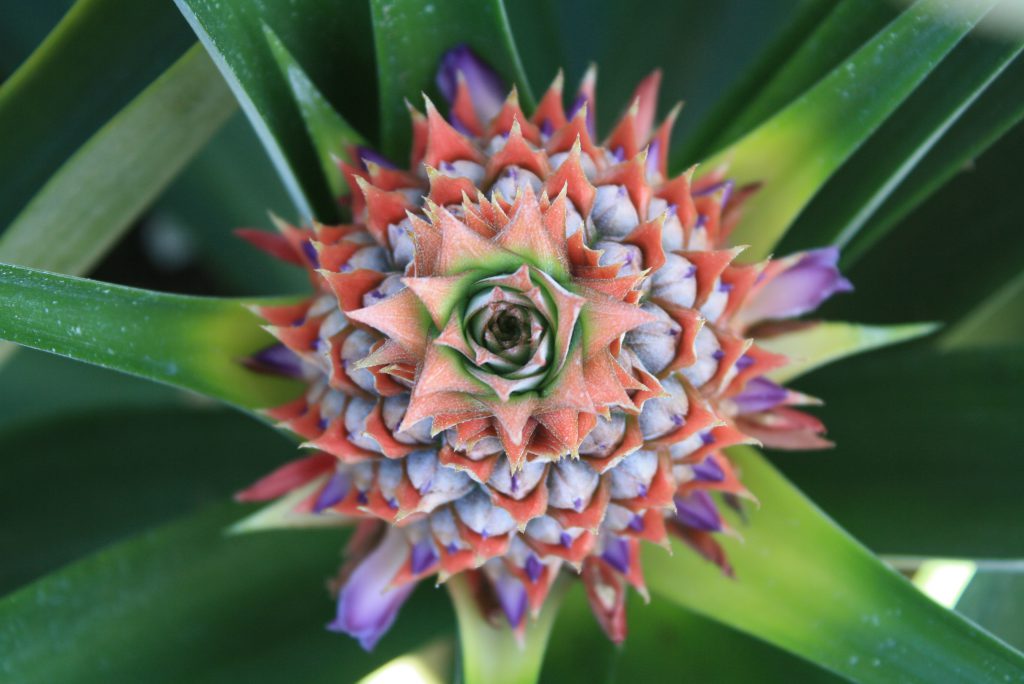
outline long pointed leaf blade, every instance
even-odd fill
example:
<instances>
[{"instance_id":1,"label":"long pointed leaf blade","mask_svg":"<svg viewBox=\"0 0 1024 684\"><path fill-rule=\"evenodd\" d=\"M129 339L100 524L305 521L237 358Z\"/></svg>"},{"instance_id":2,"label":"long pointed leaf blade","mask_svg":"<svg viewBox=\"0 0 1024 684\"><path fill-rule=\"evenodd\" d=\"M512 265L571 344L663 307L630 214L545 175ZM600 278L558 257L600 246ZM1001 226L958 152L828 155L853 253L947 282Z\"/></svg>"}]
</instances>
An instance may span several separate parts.
<instances>
[{"instance_id":1,"label":"long pointed leaf blade","mask_svg":"<svg viewBox=\"0 0 1024 684\"><path fill-rule=\"evenodd\" d=\"M217 64L267 151L302 218L332 221L337 220L337 205L330 193L302 118L264 36L263 25L269 26L287 45L315 82L325 88L334 83L324 94L337 105L343 100L351 103L356 112L374 92L370 80L372 65L366 4L355 0L295 0L291 2L265 2L261 0L175 0L176 5ZM362 125L365 120L349 116L355 125Z\"/></svg>"},{"instance_id":2,"label":"long pointed leaf blade","mask_svg":"<svg viewBox=\"0 0 1024 684\"><path fill-rule=\"evenodd\" d=\"M260 326L260 320L238 300L177 296L129 288L7 265L0 265L0 339L187 389L248 409L265 408L297 396L297 383L254 373L242 366L241 360L274 341Z\"/></svg>"},{"instance_id":3,"label":"long pointed leaf blade","mask_svg":"<svg viewBox=\"0 0 1024 684\"><path fill-rule=\"evenodd\" d=\"M434 78L443 52L465 42L504 77L509 84L517 84L524 105L532 106L532 97L520 59L517 53L502 0L478 0L470 3L438 2L427 0L371 0L379 78L381 105L382 143L385 153L395 159L401 158L408 148L411 137L409 118L404 102L406 98L417 105L421 92L436 93Z\"/></svg>"},{"instance_id":4,"label":"long pointed leaf blade","mask_svg":"<svg viewBox=\"0 0 1024 684\"><path fill-rule=\"evenodd\" d=\"M908 320L935 320L951 327L1011 280L1020 275L1024 257L1024 231L1020 230L1021 204L1017 174L1024 149L1024 126L1018 125L998 145L994 145L972 163L972 171L960 175L946 191L937 193L903 220L897 230L890 231L878 248L869 252L872 258L861 258L843 273L857 285L857 296L833 300L826 304L828 317L851 320L869 318L873 321L892 323ZM960 245L968 235L979 249L958 249L952 254L950 245ZM1024 67L1023 61L1010 68ZM1014 96L1020 101L1020 90Z\"/></svg>"},{"instance_id":5,"label":"long pointed leaf blade","mask_svg":"<svg viewBox=\"0 0 1024 684\"><path fill-rule=\"evenodd\" d=\"M985 348L1019 346L1021 342L1021 332L1024 328L1024 273L1007 283L975 308L972 312L943 335L939 344L945 349L970 348Z\"/></svg>"},{"instance_id":6,"label":"long pointed leaf blade","mask_svg":"<svg viewBox=\"0 0 1024 684\"><path fill-rule=\"evenodd\" d=\"M277 64L287 81L318 155L322 168L334 197L347 194L348 188L336 160L353 161L348 158L347 147L366 143L363 138L330 104L277 35L269 26L264 25L263 30Z\"/></svg>"},{"instance_id":7,"label":"long pointed leaf blade","mask_svg":"<svg viewBox=\"0 0 1024 684\"><path fill-rule=\"evenodd\" d=\"M87 272L235 111L236 104L212 63L197 44L98 132L63 165L0 237L0 261L65 273L79 274Z\"/></svg>"},{"instance_id":8,"label":"long pointed leaf blade","mask_svg":"<svg viewBox=\"0 0 1024 684\"><path fill-rule=\"evenodd\" d=\"M1019 55L1024 47L1024 39L1009 41L991 39L972 35L954 50L906 102L836 174L807 208L787 237L782 249L830 243L843 247L845 263L850 263L856 254L846 255L846 248L862 229L871 228L871 243L885 234L874 222L876 212L965 113L977 104L983 94ZM861 253L866 245L861 243L855 252ZM892 228L892 222L887 222L885 228Z\"/></svg>"},{"instance_id":9,"label":"long pointed leaf blade","mask_svg":"<svg viewBox=\"0 0 1024 684\"><path fill-rule=\"evenodd\" d=\"M671 169L681 169L709 155L732 139L724 134L738 118L749 116L747 112L767 82L794 59L804 42L817 32L819 26L835 7L835 0L809 0L794 10L786 25L776 38L769 44L735 84L721 97L694 132L685 139L671 154ZM759 123L775 111L767 109L762 117L753 117L751 126ZM745 133L749 128L741 128L739 134Z\"/></svg>"},{"instance_id":10,"label":"long pointed leaf blade","mask_svg":"<svg viewBox=\"0 0 1024 684\"><path fill-rule=\"evenodd\" d=\"M301 137L301 124L294 109L282 95L283 83L267 77L266 73L273 65L268 55L261 54L254 31L245 32L246 21L242 18L240 8L231 6L220 9L220 4L198 0L174 0L176 4L220 69L261 140L299 213L306 219L311 219L317 209L328 210L326 187L318 187L311 150ZM227 19L236 27L236 34L229 33L224 24Z\"/></svg>"},{"instance_id":11,"label":"long pointed leaf blade","mask_svg":"<svg viewBox=\"0 0 1024 684\"><path fill-rule=\"evenodd\" d=\"M4 678L26 684L79 681L176 683L181 682L216 682L297 681L315 683L354 681L402 653L422 645L451 629L451 613L445 593L430 586L419 589L402 609L402 628L393 630L369 655L354 640L323 629L334 610L323 582L337 568L344 532L271 533L225 538L222 530L241 514L240 506L223 506L202 512L115 546L61 570L0 600L0 650L4 655Z\"/></svg>"},{"instance_id":12,"label":"long pointed leaf blade","mask_svg":"<svg viewBox=\"0 0 1024 684\"><path fill-rule=\"evenodd\" d=\"M986 13L997 0L920 0L804 95L706 164L707 169L728 163L730 176L741 184L762 182L765 186L746 205L744 216L732 239L735 243L752 245L745 255L753 259L766 257L810 199L843 162L883 123Z\"/></svg>"},{"instance_id":13,"label":"long pointed leaf blade","mask_svg":"<svg viewBox=\"0 0 1024 684\"><path fill-rule=\"evenodd\" d=\"M921 323L887 326L877 326L840 322L818 322L796 330L760 340L758 344L766 349L788 356L789 361L785 366L769 374L772 379L781 383L788 382L817 368L844 357L911 340L934 332L938 326L930 323Z\"/></svg>"},{"instance_id":14,"label":"long pointed leaf blade","mask_svg":"<svg viewBox=\"0 0 1024 684\"><path fill-rule=\"evenodd\" d=\"M813 30L802 32L804 40L790 47L791 54L768 72L760 74L760 80L753 83L735 116L726 121L707 151L714 152L735 141L793 101L844 60L898 14L900 8L887 0L844 0L838 3L833 2L823 3L831 10L813 26ZM813 3L802 11L811 13L815 8Z\"/></svg>"},{"instance_id":15,"label":"long pointed leaf blade","mask_svg":"<svg viewBox=\"0 0 1024 684\"><path fill-rule=\"evenodd\" d=\"M0 226L6 226L62 163L99 128L186 51L195 40L177 18L175 10L162 0L83 0L58 4L71 8L25 62L0 87L0 131L4 131L0 153L0 178L4 179L0 194ZM11 22L9 14L37 12L39 2L5 7L5 23Z\"/></svg>"},{"instance_id":16,"label":"long pointed leaf blade","mask_svg":"<svg viewBox=\"0 0 1024 684\"><path fill-rule=\"evenodd\" d=\"M851 266L868 254L892 230L917 207L967 168L979 157L1024 119L1024 59L1017 58L955 123L874 213L867 224L853 237L843 251L841 263L845 268Z\"/></svg>"},{"instance_id":17,"label":"long pointed leaf blade","mask_svg":"<svg viewBox=\"0 0 1024 684\"><path fill-rule=\"evenodd\" d=\"M994 568L989 564L981 564L963 593L956 605L957 611L985 626L1017 649L1024 648L1024 621L1020 621L1019 608L1024 602L1024 563L1011 561L1005 564L996 564Z\"/></svg>"},{"instance_id":18,"label":"long pointed leaf blade","mask_svg":"<svg viewBox=\"0 0 1024 684\"><path fill-rule=\"evenodd\" d=\"M757 494L762 506L749 514L749 523L732 521L743 533L744 541L727 539L723 542L737 576L730 578L689 550L677 547L672 557L660 549L649 549L644 558L648 585L657 596L759 637L855 681L866 683L906 681L964 683L1018 681L1024 671L1024 656L929 599L840 529L781 476L754 449L740 448L731 451L748 487Z\"/></svg>"}]
</instances>

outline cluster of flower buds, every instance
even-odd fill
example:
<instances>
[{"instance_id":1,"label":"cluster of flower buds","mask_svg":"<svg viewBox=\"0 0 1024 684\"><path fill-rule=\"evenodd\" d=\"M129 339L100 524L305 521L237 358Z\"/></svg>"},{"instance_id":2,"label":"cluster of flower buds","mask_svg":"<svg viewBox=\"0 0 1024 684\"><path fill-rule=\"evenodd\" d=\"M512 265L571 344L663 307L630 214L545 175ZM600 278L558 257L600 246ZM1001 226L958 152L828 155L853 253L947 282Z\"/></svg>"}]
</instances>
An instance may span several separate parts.
<instances>
[{"instance_id":1,"label":"cluster of flower buds","mask_svg":"<svg viewBox=\"0 0 1024 684\"><path fill-rule=\"evenodd\" d=\"M309 390L294 402L267 410L282 426L304 439L312 455L284 466L239 495L244 501L290 497L290 513L345 524L360 520L338 583L338 614L330 627L354 635L368 648L376 644L419 579L471 573L482 608L521 630L542 605L555 577L565 569L581 574L598 621L615 641L625 637L624 599L628 586L645 591L638 550L642 541L665 545L670 532L728 571L728 563L714 535L729 532L717 506L749 496L723 449L743 442L798 449L825 446L819 421L793 407L814 401L769 381L764 375L788 361L757 344L849 284L837 272L835 250L820 250L762 263L736 264L741 249L726 242L751 188L734 188L724 172L667 174L669 135L679 107L655 128L659 72L641 81L630 106L602 143L595 138L594 70L588 72L567 112L560 74L529 117L490 69L463 47L445 56L437 82L451 107L446 119L428 99L423 113L412 108L413 142L410 165L401 169L369 150L356 148L342 170L350 188L351 224L280 227L280 234L244 232L257 245L308 270L317 294L298 304L258 309L280 343L249 360L253 368L305 378Z\"/></svg>"}]
</instances>

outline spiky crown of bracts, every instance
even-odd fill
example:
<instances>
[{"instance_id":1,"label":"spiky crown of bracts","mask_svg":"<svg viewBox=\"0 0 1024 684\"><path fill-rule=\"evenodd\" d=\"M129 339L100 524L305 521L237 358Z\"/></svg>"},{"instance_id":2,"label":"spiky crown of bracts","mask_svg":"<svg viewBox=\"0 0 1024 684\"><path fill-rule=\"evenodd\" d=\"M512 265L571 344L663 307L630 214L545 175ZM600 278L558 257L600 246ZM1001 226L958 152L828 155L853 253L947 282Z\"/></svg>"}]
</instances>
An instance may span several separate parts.
<instances>
[{"instance_id":1,"label":"spiky crown of bracts","mask_svg":"<svg viewBox=\"0 0 1024 684\"><path fill-rule=\"evenodd\" d=\"M419 578L472 572L484 609L500 608L512 626L522 629L528 610L538 611L557 573L566 565L582 574L596 616L613 640L625 636L624 597L627 584L644 591L637 547L642 539L664 545L670 531L729 571L714 534L727 531L713 495L748 497L722 448L751 441L799 449L822 446L820 423L791 407L809 400L762 377L786 359L758 348L755 324L800 315L848 284L835 270L835 252L821 250L761 264L733 264L740 249L725 246L747 189L736 191L719 170L694 181L694 170L669 178L666 161L670 131L678 108L654 131L659 72L642 81L629 108L602 145L594 141L594 74L588 73L567 115L559 75L530 117L521 110L514 90L503 100L496 77L464 48L447 54L438 81L452 107L447 121L427 99L425 115L411 108L414 136L410 170L400 170L367 149L352 150L358 165L341 164L351 192L352 224L299 229L281 224L281 237L245 234L263 248L307 268L320 293L299 305L259 309L280 343L252 360L254 366L304 377L310 384L305 397L267 412L316 452L273 473L240 496L252 501L289 494L290 514L330 521L369 519L356 536L342 577L335 628L354 635L371 648Z\"/></svg>"}]
</instances>

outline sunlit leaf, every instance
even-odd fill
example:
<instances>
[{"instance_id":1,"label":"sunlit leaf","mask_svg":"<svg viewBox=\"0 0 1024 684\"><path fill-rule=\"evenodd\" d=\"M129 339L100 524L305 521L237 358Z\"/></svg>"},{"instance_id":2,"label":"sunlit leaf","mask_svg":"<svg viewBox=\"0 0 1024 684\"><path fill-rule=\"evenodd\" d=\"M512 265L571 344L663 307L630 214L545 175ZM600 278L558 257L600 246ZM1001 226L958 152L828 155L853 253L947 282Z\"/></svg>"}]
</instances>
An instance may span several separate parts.
<instances>
[{"instance_id":1,"label":"sunlit leaf","mask_svg":"<svg viewBox=\"0 0 1024 684\"><path fill-rule=\"evenodd\" d=\"M99 131L59 169L0 237L0 261L60 272L79 274L88 271L227 119L237 106L212 63L199 46L194 47Z\"/></svg>"},{"instance_id":2,"label":"sunlit leaf","mask_svg":"<svg viewBox=\"0 0 1024 684\"><path fill-rule=\"evenodd\" d=\"M381 100L381 141L385 153L397 160L405 157L411 138L410 124L405 99L420 107L420 93L425 92L436 97L435 74L443 53L459 44L467 44L503 76L509 84L517 84L523 105L532 105L532 96L513 40L502 0L479 0L469 3L435 2L431 0L371 0Z\"/></svg>"},{"instance_id":3,"label":"sunlit leaf","mask_svg":"<svg viewBox=\"0 0 1024 684\"><path fill-rule=\"evenodd\" d=\"M651 548L643 555L648 583L657 600L668 600L760 638L858 682L946 681L951 682L1014 681L1024 669L1024 657L963 619L930 600L841 530L773 469L754 449L740 448L732 452L745 484L757 495L761 507L748 513L748 523L728 514L744 540L723 539L736 578L725 576L720 569L678 543L671 557L663 549Z\"/></svg>"},{"instance_id":4,"label":"sunlit leaf","mask_svg":"<svg viewBox=\"0 0 1024 684\"><path fill-rule=\"evenodd\" d=\"M7 226L29 199L79 146L185 52L194 39L164 0L79 0L23 65L0 86L0 129L3 133L3 143L0 147L0 178L4 179L0 194L0 226ZM4 25L17 26L17 20L9 15L36 13L40 3L16 3L5 12Z\"/></svg>"},{"instance_id":5,"label":"sunlit leaf","mask_svg":"<svg viewBox=\"0 0 1024 684\"><path fill-rule=\"evenodd\" d=\"M745 255L752 259L766 256L810 199L839 166L883 123L984 15L996 0L919 0L805 94L728 149L706 162L706 169L729 163L729 176L740 184L763 182L764 188L751 199L732 239L735 243L752 245Z\"/></svg>"},{"instance_id":6,"label":"sunlit leaf","mask_svg":"<svg viewBox=\"0 0 1024 684\"><path fill-rule=\"evenodd\" d=\"M923 323L887 326L876 326L839 322L819 322L790 332L759 340L759 345L769 350L786 355L789 361L786 365L770 373L770 377L777 382L783 383L807 373L814 369L845 357L885 346L907 341L934 332L938 326L928 323Z\"/></svg>"},{"instance_id":7,"label":"sunlit leaf","mask_svg":"<svg viewBox=\"0 0 1024 684\"><path fill-rule=\"evenodd\" d=\"M779 54L770 54L760 61L758 70L752 70L745 80L746 87L729 97L736 100L729 113L722 112L716 123L718 131L715 137L703 146L703 154L714 152L734 141L797 98L838 65L898 14L899 6L887 0L834 0L827 2L812 2L805 5L789 30L775 49ZM700 161L697 157L678 155L679 166Z\"/></svg>"},{"instance_id":8,"label":"sunlit leaf","mask_svg":"<svg viewBox=\"0 0 1024 684\"><path fill-rule=\"evenodd\" d=\"M859 232L865 229L871 230L870 244L881 238L885 232L874 220L876 212L945 135L970 108L980 105L979 99L1017 57L1024 46L1024 38L1010 41L972 35L958 45L899 109L853 156L812 201L783 242L781 252L831 243L844 247L844 263L853 263L869 243L861 243L846 254L846 246L855 241ZM981 139L988 131L975 128L975 135ZM887 221L885 227L892 228L893 222Z\"/></svg>"},{"instance_id":9,"label":"sunlit leaf","mask_svg":"<svg viewBox=\"0 0 1024 684\"><path fill-rule=\"evenodd\" d=\"M370 655L362 651L355 640L324 630L334 611L323 581L337 569L345 534L337 532L273 533L225 538L221 531L243 512L238 506L216 508L118 545L60 571L0 600L0 652L4 652L4 676L24 684L71 681L250 682L277 678L305 682L354 681L384 663L451 630L452 617L444 591L422 586L401 611L405 629L393 631Z\"/></svg>"},{"instance_id":10,"label":"sunlit leaf","mask_svg":"<svg viewBox=\"0 0 1024 684\"><path fill-rule=\"evenodd\" d=\"M199 392L245 408L265 408L297 396L298 384L248 371L240 361L274 341L260 326L260 320L238 300L191 297L163 294L0 264L0 339Z\"/></svg>"}]
</instances>

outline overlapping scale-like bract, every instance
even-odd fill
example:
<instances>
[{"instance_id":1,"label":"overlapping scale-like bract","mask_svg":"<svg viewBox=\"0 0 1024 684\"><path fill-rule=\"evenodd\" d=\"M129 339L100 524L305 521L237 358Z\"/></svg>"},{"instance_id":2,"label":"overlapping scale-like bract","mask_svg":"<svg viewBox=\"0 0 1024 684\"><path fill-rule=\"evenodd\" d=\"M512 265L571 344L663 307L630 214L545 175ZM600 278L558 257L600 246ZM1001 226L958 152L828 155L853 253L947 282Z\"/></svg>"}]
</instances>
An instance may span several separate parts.
<instances>
[{"instance_id":1,"label":"overlapping scale-like bract","mask_svg":"<svg viewBox=\"0 0 1024 684\"><path fill-rule=\"evenodd\" d=\"M369 648L389 625L413 582L428 576L474 573L483 610L495 610L521 630L563 568L582 575L598 620L614 640L625 636L624 596L628 585L644 591L637 547L643 540L663 545L671 532L729 571L715 535L728 531L716 506L749 495L722 449L751 441L804 449L825 444L818 421L792 407L813 400L780 387L763 376L787 360L758 347L758 333L780 329L779 319L800 315L848 284L836 272L834 251L822 250L766 263L739 265L727 239L749 188L735 190L722 171L669 177L665 160L676 109L655 129L658 72L641 82L631 106L602 143L594 140L593 72L586 76L573 108L565 112L560 75L530 117L521 110L514 89L506 98L494 92L495 76L463 47L447 55L439 82L452 107L447 119L427 100L424 114L411 109L415 141L408 169L398 169L369 154L352 151L359 164L341 166L351 190L351 224L300 228L280 224L280 236L246 234L254 243L307 268L318 292L300 304L258 310L281 344L249 360L253 368L301 376L310 384L304 397L267 413L305 441L313 455L289 464L240 494L251 501L290 495L293 515L362 523L340 583L339 612L332 628L354 634Z\"/></svg>"}]
</instances>

